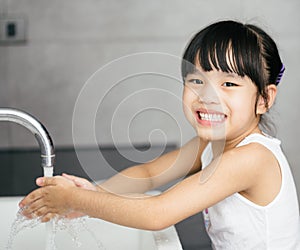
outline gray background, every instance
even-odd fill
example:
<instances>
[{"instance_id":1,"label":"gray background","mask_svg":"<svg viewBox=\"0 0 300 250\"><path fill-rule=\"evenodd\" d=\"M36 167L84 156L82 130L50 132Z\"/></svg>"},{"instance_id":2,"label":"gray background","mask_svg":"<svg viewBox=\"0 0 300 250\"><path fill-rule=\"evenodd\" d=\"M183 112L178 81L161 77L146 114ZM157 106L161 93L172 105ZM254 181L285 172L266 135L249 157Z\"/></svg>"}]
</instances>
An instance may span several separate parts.
<instances>
[{"instance_id":1,"label":"gray background","mask_svg":"<svg viewBox=\"0 0 300 250\"><path fill-rule=\"evenodd\" d=\"M298 68L300 36L300 2L296 0L281 1L277 0L269 0L263 1L223 0L191 0L139 1L127 0L123 1L111 0L51 0L0 0L1 14L24 16L27 21L27 42L22 44L0 46L0 106L13 107L23 109L39 118L49 130L57 146L67 147L73 144L72 135L72 116L76 100L80 91L89 77L102 66L120 57L139 52L157 52L168 53L180 57L187 41L197 31L208 24L217 20L230 18L257 24L266 30L277 42L283 60L286 66L286 71L279 89L279 94L273 113L277 122L278 134L292 167L298 189L300 191L300 156L298 148L300 118L299 114L300 90ZM167 112L151 111L145 115L132 116L129 106L136 107L144 102L155 105L160 102L155 95L148 92L145 98L135 98L127 103L116 121L119 126L112 132L117 144L124 145L131 143L149 143L149 135L152 142L158 144L167 142L180 145L193 136L193 132L184 121L180 103L170 95L170 104ZM0 128L0 148L15 147L35 147L36 143L30 134L15 125L2 123ZM96 124L100 144L107 145L113 144L109 123L101 124L102 115ZM115 91L111 97L106 99L103 109L104 114L113 114L117 104L111 104L110 101L124 100L124 88L119 84L120 91ZM89 146L94 143L85 135L86 126L84 118L79 125L82 136L77 140L80 146ZM142 79L144 88L164 84L161 78L153 83L153 79ZM177 81L170 91L180 96L182 87ZM140 79L135 79L131 91L134 92ZM99 93L103 90L101 83L94 90ZM165 132L167 139L160 132L156 133L158 128ZM132 117L130 125L126 124L128 117ZM179 121L180 126L176 123L174 119Z\"/></svg>"}]
</instances>

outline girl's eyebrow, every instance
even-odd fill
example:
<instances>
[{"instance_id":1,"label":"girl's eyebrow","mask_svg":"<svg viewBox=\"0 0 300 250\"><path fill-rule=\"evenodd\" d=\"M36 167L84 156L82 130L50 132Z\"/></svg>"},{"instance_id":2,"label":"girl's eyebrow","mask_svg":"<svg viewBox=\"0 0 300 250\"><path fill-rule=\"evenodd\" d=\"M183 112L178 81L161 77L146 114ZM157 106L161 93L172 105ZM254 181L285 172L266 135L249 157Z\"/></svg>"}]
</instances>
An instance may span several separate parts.
<instances>
[{"instance_id":1,"label":"girl's eyebrow","mask_svg":"<svg viewBox=\"0 0 300 250\"><path fill-rule=\"evenodd\" d=\"M238 75L233 73L227 73L226 71L225 76L230 77L235 77L233 78L238 77Z\"/></svg>"},{"instance_id":2,"label":"girl's eyebrow","mask_svg":"<svg viewBox=\"0 0 300 250\"><path fill-rule=\"evenodd\" d=\"M225 72L224 72L226 77L237 78L241 79L242 77L239 75L235 73Z\"/></svg>"},{"instance_id":3,"label":"girl's eyebrow","mask_svg":"<svg viewBox=\"0 0 300 250\"><path fill-rule=\"evenodd\" d=\"M191 74L189 75L202 75L200 71L199 70L195 68L195 69L187 74L187 75Z\"/></svg>"}]
</instances>

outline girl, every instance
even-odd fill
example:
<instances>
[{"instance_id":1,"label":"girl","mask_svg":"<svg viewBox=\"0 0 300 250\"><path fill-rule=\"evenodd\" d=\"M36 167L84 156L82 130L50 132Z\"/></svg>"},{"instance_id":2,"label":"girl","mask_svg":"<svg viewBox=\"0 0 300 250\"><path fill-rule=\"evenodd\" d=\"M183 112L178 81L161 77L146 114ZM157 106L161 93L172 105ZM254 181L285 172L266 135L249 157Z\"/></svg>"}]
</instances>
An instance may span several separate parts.
<instances>
[{"instance_id":1,"label":"girl","mask_svg":"<svg viewBox=\"0 0 300 250\"><path fill-rule=\"evenodd\" d=\"M180 148L148 163L129 168L109 180L101 186L95 186L83 179L67 175L50 178L37 178L37 185L42 187L32 192L19 203L27 217L40 216L45 223L56 215L71 217L83 214L127 226L150 230L161 230L203 210L206 228L214 249L292 249L297 249L299 211L296 191L292 175L287 161L280 148L280 141L264 133L260 128L262 117L273 105L277 91L277 86L284 70L275 42L261 29L252 25L246 25L232 21L221 21L208 26L193 37L184 54L182 64L182 75L184 80L183 103L186 117L198 135ZM150 197L146 196L124 195L130 193L142 193L185 176L181 182L159 195Z\"/></svg>"}]
</instances>

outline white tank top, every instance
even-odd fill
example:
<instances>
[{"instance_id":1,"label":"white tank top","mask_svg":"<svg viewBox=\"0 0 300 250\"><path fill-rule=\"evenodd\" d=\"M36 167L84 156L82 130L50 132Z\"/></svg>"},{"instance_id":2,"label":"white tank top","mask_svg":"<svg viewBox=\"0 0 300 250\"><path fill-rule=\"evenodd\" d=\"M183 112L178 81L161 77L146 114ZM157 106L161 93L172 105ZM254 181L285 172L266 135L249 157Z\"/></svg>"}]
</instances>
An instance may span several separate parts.
<instances>
[{"instance_id":1,"label":"white tank top","mask_svg":"<svg viewBox=\"0 0 300 250\"><path fill-rule=\"evenodd\" d=\"M204 219L207 232L211 239L213 249L221 250L248 250L252 249L259 250L296 250L300 249L300 226L298 201L294 182L289 165L281 149L279 140L265 135L257 134L251 134L242 141L238 146L240 146L255 142L261 144L270 150L275 156L281 168L282 180L281 188L278 194L274 200L266 206L257 205L238 193L234 194L211 207L203 211ZM211 144L208 144L202 155L202 168L205 168L213 159Z\"/></svg>"}]
</instances>

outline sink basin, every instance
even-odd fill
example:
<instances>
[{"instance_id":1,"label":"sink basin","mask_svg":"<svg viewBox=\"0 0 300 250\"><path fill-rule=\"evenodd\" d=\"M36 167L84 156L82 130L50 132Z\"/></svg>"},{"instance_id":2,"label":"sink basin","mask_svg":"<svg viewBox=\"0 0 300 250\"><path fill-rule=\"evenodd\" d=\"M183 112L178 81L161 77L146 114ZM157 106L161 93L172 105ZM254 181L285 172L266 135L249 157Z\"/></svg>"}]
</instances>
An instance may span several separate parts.
<instances>
[{"instance_id":1,"label":"sink basin","mask_svg":"<svg viewBox=\"0 0 300 250\"><path fill-rule=\"evenodd\" d=\"M74 242L68 230L57 230L55 237L55 242L57 250L76 249L87 249L91 250L95 249L108 250L118 250L122 249L129 250L182 250L182 248L176 231L174 226L168 228L160 231L150 231L134 229L113 224L99 219L87 218L85 222L85 226L79 227L78 241ZM37 250L46 249L46 238L47 236L45 223L42 223L32 228L26 228L19 232L14 239L12 250L19 249L26 249ZM18 204L22 197L0 197L0 206L1 210L0 219L1 223L0 228L0 249L5 249L6 244L7 244L11 226L16 217L16 214L18 210ZM97 242L101 242L105 248L100 248ZM79 241L80 246L77 245ZM78 226L79 224L74 224Z\"/></svg>"}]
</instances>

